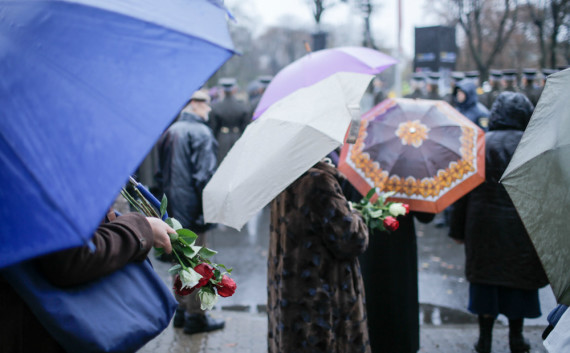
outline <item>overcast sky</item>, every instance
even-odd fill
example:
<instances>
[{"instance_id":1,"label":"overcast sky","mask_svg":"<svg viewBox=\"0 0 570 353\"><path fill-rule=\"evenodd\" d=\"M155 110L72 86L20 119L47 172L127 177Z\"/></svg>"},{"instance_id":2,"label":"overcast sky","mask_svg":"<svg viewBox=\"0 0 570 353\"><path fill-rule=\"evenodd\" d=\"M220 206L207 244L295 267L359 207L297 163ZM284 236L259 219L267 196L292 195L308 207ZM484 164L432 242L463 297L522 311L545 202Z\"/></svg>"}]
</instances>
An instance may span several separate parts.
<instances>
[{"instance_id":1,"label":"overcast sky","mask_svg":"<svg viewBox=\"0 0 570 353\"><path fill-rule=\"evenodd\" d=\"M287 23L293 23L297 25L314 26L311 10L306 0L224 0L229 9L233 6L239 6L241 10L246 12L255 23L254 28L260 30L266 26ZM406 55L412 56L414 51L414 27L437 25L435 21L424 13L424 4L429 0L402 0L402 46ZM372 18L373 30L373 36L376 42L380 41L387 47L397 47L397 0L377 0L374 2L381 5L375 11ZM352 26L359 35L362 31L362 21L356 12L346 4L340 4L325 12L321 21L326 26ZM236 20L241 21L238 15Z\"/></svg>"}]
</instances>

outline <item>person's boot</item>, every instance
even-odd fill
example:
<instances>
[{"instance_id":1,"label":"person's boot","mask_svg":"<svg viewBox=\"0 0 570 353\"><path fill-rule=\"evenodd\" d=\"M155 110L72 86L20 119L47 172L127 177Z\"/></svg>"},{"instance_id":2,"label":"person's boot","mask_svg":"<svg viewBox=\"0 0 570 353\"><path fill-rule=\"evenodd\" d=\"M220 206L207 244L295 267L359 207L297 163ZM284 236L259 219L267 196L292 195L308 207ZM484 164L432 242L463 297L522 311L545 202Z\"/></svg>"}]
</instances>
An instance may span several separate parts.
<instances>
[{"instance_id":1,"label":"person's boot","mask_svg":"<svg viewBox=\"0 0 570 353\"><path fill-rule=\"evenodd\" d=\"M184 326L185 318L185 309L181 308L177 308L174 315L173 322L173 326L176 328L180 328Z\"/></svg>"},{"instance_id":2,"label":"person's boot","mask_svg":"<svg viewBox=\"0 0 570 353\"><path fill-rule=\"evenodd\" d=\"M524 338L522 333L523 329L523 318L513 320L509 319L509 344L511 353L527 353L530 349L530 345L528 341Z\"/></svg>"},{"instance_id":3,"label":"person's boot","mask_svg":"<svg viewBox=\"0 0 570 353\"><path fill-rule=\"evenodd\" d=\"M183 328L184 333L189 334L208 332L224 328L225 324L224 320L216 320L207 314L185 314L184 330Z\"/></svg>"},{"instance_id":4,"label":"person's boot","mask_svg":"<svg viewBox=\"0 0 570 353\"><path fill-rule=\"evenodd\" d=\"M492 344L492 332L495 319L494 317L490 317L479 315L478 319L479 323L479 338L474 347L475 351L479 353L490 353Z\"/></svg>"}]
</instances>

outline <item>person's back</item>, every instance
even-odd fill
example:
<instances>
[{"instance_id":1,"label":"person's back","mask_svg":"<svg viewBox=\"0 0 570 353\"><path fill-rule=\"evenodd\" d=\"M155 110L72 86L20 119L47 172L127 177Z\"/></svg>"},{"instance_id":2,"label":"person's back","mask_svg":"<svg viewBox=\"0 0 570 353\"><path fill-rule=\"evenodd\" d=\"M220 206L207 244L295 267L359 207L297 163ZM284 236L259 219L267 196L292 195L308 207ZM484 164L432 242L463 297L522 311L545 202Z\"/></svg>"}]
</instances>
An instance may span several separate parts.
<instances>
[{"instance_id":1,"label":"person's back","mask_svg":"<svg viewBox=\"0 0 570 353\"><path fill-rule=\"evenodd\" d=\"M319 162L278 195L271 205L271 233L268 263L268 351L272 353L283 352L313 352L317 349L323 352L370 352L363 286L357 256L365 250L368 244L368 230L360 214L350 209L338 183L344 179L332 165Z\"/></svg>"},{"instance_id":2,"label":"person's back","mask_svg":"<svg viewBox=\"0 0 570 353\"><path fill-rule=\"evenodd\" d=\"M511 352L525 352L526 343L522 337L523 318L528 317L532 318L540 316L540 306L538 300L538 288L549 283L539 259L521 220L509 196L499 180L507 167L521 138L532 113L533 107L529 100L522 93L502 92L493 105L486 138L485 182L454 204L449 233L450 237L464 241L466 257L466 276L470 284L469 310L478 315L482 334L476 348L478 352L490 352L490 337L494 320L498 314L504 314L509 320Z\"/></svg>"},{"instance_id":3,"label":"person's back","mask_svg":"<svg viewBox=\"0 0 570 353\"><path fill-rule=\"evenodd\" d=\"M209 122L219 146L217 158L220 164L233 145L239 138L251 120L251 110L245 103L236 99L235 94L237 87L234 81L236 80L231 80L226 84L223 80L225 97L220 101L212 105L212 110L209 116Z\"/></svg>"},{"instance_id":4,"label":"person's back","mask_svg":"<svg viewBox=\"0 0 570 353\"><path fill-rule=\"evenodd\" d=\"M183 226L197 232L201 232L208 229L203 220L202 201L202 193L203 189L212 176L216 169L217 161L216 157L217 145L211 130L206 124L204 118L188 109L180 114L178 121L171 125L158 141L157 146L159 153L159 165L156 180L161 192L168 197L168 214L180 221Z\"/></svg>"}]
</instances>

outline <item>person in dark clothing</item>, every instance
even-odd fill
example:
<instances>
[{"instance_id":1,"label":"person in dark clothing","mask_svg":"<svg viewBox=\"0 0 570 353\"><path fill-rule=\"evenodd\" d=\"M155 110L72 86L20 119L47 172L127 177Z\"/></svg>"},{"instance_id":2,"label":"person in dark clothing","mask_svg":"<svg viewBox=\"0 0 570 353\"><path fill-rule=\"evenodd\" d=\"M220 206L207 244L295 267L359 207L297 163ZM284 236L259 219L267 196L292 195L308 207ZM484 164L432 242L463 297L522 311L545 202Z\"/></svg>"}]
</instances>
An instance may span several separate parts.
<instances>
[{"instance_id":1,"label":"person in dark clothing","mask_svg":"<svg viewBox=\"0 0 570 353\"><path fill-rule=\"evenodd\" d=\"M414 218L423 223L427 223L433 220L435 214L412 212L408 215L399 217L400 225L398 229L392 233L375 231L370 233L368 249L359 258L366 296L366 303L370 343L372 352L382 352L414 353L419 350L419 315L417 245Z\"/></svg>"},{"instance_id":2,"label":"person in dark clothing","mask_svg":"<svg viewBox=\"0 0 570 353\"><path fill-rule=\"evenodd\" d=\"M109 213L108 217L110 222L101 224L91 239L96 248L93 252L88 246L73 248L42 256L33 260L42 274L55 286L64 287L69 287L89 282L119 269L131 262L137 262L144 261L153 246L164 248L167 253L171 253L171 246L168 234L176 232L159 218L148 218L138 213L131 213L125 214L115 219L114 213ZM40 323L26 304L7 281L0 274L0 351L14 353L43 352L41 353L64 352L64 350Z\"/></svg>"},{"instance_id":3,"label":"person in dark clothing","mask_svg":"<svg viewBox=\"0 0 570 353\"><path fill-rule=\"evenodd\" d=\"M542 91L535 86L536 74L536 69L524 69L523 72L521 86L521 92L525 94L529 99L534 106L537 104Z\"/></svg>"},{"instance_id":4,"label":"person in dark clothing","mask_svg":"<svg viewBox=\"0 0 570 353\"><path fill-rule=\"evenodd\" d=\"M210 115L209 123L219 146L217 157L218 163L221 163L226 155L233 145L240 137L248 124L251 120L250 110L244 102L238 101L235 97L235 93L237 89L236 79L231 78L220 79L220 84L223 88L224 94L224 98L220 101L212 105L212 109Z\"/></svg>"},{"instance_id":5,"label":"person in dark clothing","mask_svg":"<svg viewBox=\"0 0 570 353\"><path fill-rule=\"evenodd\" d=\"M160 190L160 194L165 194L168 200L167 207L168 214L179 221L183 227L191 230L199 235L195 245L206 246L206 231L212 226L205 223L203 218L202 195L203 190L216 170L217 162L217 143L210 128L206 123L210 109L209 103L210 99L207 93L198 90L192 96L189 102L179 116L178 120L163 133L157 144L159 159L158 171L155 176L156 182ZM175 295L179 303L179 307L175 313L174 322L174 327L184 327L184 332L190 334L210 331L223 328L224 322L215 320L205 313L200 307L200 303L195 292L184 297Z\"/></svg>"},{"instance_id":6,"label":"person in dark clothing","mask_svg":"<svg viewBox=\"0 0 570 353\"><path fill-rule=\"evenodd\" d=\"M475 84L469 81L464 82L460 82L455 89L454 94L454 100L456 109L485 131L487 129L489 112L482 104L478 102L478 97Z\"/></svg>"},{"instance_id":7,"label":"person in dark clothing","mask_svg":"<svg viewBox=\"0 0 570 353\"><path fill-rule=\"evenodd\" d=\"M444 100L448 103L454 107L455 103L453 99L453 93L457 84L465 79L465 74L462 72L453 72L451 73L450 82L450 88L449 92L444 95L443 100Z\"/></svg>"},{"instance_id":8,"label":"person in dark clothing","mask_svg":"<svg viewBox=\"0 0 570 353\"><path fill-rule=\"evenodd\" d=\"M253 115L267 87L272 80L272 76L261 76L257 78L258 86L255 91L249 96L250 110L250 119L253 118Z\"/></svg>"},{"instance_id":9,"label":"person in dark clothing","mask_svg":"<svg viewBox=\"0 0 570 353\"><path fill-rule=\"evenodd\" d=\"M517 70L513 69L506 69L502 71L502 75L503 81L502 80L503 90L501 91L520 92L517 81Z\"/></svg>"},{"instance_id":10,"label":"person in dark clothing","mask_svg":"<svg viewBox=\"0 0 570 353\"><path fill-rule=\"evenodd\" d=\"M404 98L409 98L420 99L425 98L424 92L423 92L425 85L425 78L423 74L421 73L413 73L412 78L410 86L412 91L411 93L404 96Z\"/></svg>"},{"instance_id":11,"label":"person in dark clothing","mask_svg":"<svg viewBox=\"0 0 570 353\"><path fill-rule=\"evenodd\" d=\"M522 334L524 317L535 318L541 315L538 294L538 289L548 284L548 280L529 237L517 212L509 196L499 180L510 161L535 108L523 93L503 92L498 97L492 107L489 124L489 130L485 136L486 145L485 182L456 202L452 213L449 236L454 239L465 244L466 262L466 277L470 283L469 310L479 317L479 339L475 346L476 352L491 352L492 330L495 319L500 313L509 318L509 344L512 353L527 352L530 348Z\"/></svg>"},{"instance_id":12,"label":"person in dark clothing","mask_svg":"<svg viewBox=\"0 0 570 353\"><path fill-rule=\"evenodd\" d=\"M480 96L480 100L487 109L491 108L493 103L502 91L501 83L502 79L502 71L498 70L490 70L489 78L489 82L491 86L491 91L487 92Z\"/></svg>"},{"instance_id":13,"label":"person in dark clothing","mask_svg":"<svg viewBox=\"0 0 570 353\"><path fill-rule=\"evenodd\" d=\"M439 93L439 84L440 74L436 72L432 72L428 74L427 85L427 94L424 99L435 100L441 100L442 98Z\"/></svg>"}]
</instances>

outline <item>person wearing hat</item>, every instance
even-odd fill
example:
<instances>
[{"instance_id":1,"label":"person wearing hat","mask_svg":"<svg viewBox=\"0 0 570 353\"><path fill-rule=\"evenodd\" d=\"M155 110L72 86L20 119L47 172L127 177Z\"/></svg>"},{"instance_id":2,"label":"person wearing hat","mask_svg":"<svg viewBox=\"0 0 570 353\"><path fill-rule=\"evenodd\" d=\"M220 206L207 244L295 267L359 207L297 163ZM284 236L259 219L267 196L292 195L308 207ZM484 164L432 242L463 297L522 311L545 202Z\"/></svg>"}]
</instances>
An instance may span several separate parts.
<instances>
[{"instance_id":1,"label":"person wearing hat","mask_svg":"<svg viewBox=\"0 0 570 353\"><path fill-rule=\"evenodd\" d=\"M210 125L217 140L219 145L218 156L218 163L221 163L223 159L236 141L237 141L245 129L248 123L251 121L250 110L245 103L236 99L235 96L238 86L235 78L223 78L218 81L224 92L224 98L212 105L212 110L210 114Z\"/></svg>"},{"instance_id":2,"label":"person wearing hat","mask_svg":"<svg viewBox=\"0 0 570 353\"><path fill-rule=\"evenodd\" d=\"M479 71L475 70L471 70L473 71L469 71L465 72L465 79L470 81L474 83L476 87L476 92L478 96L481 96L484 92L480 84L480 75Z\"/></svg>"},{"instance_id":3,"label":"person wearing hat","mask_svg":"<svg viewBox=\"0 0 570 353\"><path fill-rule=\"evenodd\" d=\"M485 93L479 97L479 101L488 109L491 109L493 103L498 96L502 91L501 83L502 77L502 70L490 70L489 75L489 83L491 87L490 91Z\"/></svg>"},{"instance_id":4,"label":"person wearing hat","mask_svg":"<svg viewBox=\"0 0 570 353\"><path fill-rule=\"evenodd\" d=\"M252 118L256 108L267 87L272 80L272 76L259 76L256 81L257 85L257 89L249 96L250 110L250 115Z\"/></svg>"},{"instance_id":5,"label":"person wearing hat","mask_svg":"<svg viewBox=\"0 0 570 353\"><path fill-rule=\"evenodd\" d=\"M503 77L503 91L520 92L520 90L517 84L517 70L515 69L506 69L502 71Z\"/></svg>"},{"instance_id":6,"label":"person wearing hat","mask_svg":"<svg viewBox=\"0 0 570 353\"><path fill-rule=\"evenodd\" d=\"M410 85L412 91L411 93L404 96L404 98L411 98L418 99L425 98L423 91L425 84L425 78L423 74L418 72L419 73L414 73L411 80Z\"/></svg>"},{"instance_id":7,"label":"person wearing hat","mask_svg":"<svg viewBox=\"0 0 570 353\"><path fill-rule=\"evenodd\" d=\"M523 69L523 73L521 83L521 92L525 94L529 99L535 107L541 94L541 90L536 87L534 83L535 82L537 70L530 68L526 68L528 69Z\"/></svg>"},{"instance_id":8,"label":"person wearing hat","mask_svg":"<svg viewBox=\"0 0 570 353\"><path fill-rule=\"evenodd\" d=\"M437 72L431 72L428 74L427 85L427 94L425 98L429 100L441 100L442 98L439 93L439 84L440 74Z\"/></svg>"},{"instance_id":9,"label":"person wearing hat","mask_svg":"<svg viewBox=\"0 0 570 353\"><path fill-rule=\"evenodd\" d=\"M453 71L450 76L450 86L449 91L443 98L446 102L453 106L454 105L453 94L454 91L457 84L465 79L465 75L463 72Z\"/></svg>"},{"instance_id":10,"label":"person wearing hat","mask_svg":"<svg viewBox=\"0 0 570 353\"><path fill-rule=\"evenodd\" d=\"M216 170L218 145L210 128L207 124L208 113L210 112L210 97L205 91L197 91L191 97L188 103L182 110L177 121L170 126L163 134L157 143L158 155L158 171L155 176L160 195L165 194L168 200L167 211L170 216L177 219L183 227L191 230L198 234L196 245L204 246L206 242L206 231L212 226L204 222L202 203L202 191ZM179 306L175 313L173 321L174 327L184 327L184 333L191 334L211 331L223 328L226 323L214 319L208 315L200 307L200 302L196 296L196 292L184 297L176 296Z\"/></svg>"}]
</instances>

